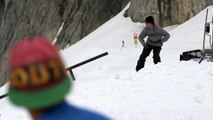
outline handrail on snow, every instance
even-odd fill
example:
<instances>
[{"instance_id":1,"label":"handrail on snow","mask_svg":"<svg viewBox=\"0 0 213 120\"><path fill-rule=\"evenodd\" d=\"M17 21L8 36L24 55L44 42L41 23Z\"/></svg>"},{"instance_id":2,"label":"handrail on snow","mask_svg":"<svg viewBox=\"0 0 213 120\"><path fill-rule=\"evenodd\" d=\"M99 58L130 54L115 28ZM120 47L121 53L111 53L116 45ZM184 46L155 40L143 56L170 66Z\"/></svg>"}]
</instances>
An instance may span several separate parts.
<instances>
[{"instance_id":1,"label":"handrail on snow","mask_svg":"<svg viewBox=\"0 0 213 120\"><path fill-rule=\"evenodd\" d=\"M8 96L8 93L2 95L1 94L0 99L7 97L5 96Z\"/></svg>"},{"instance_id":2,"label":"handrail on snow","mask_svg":"<svg viewBox=\"0 0 213 120\"><path fill-rule=\"evenodd\" d=\"M79 63L65 69L68 71L69 71L70 74L73 80L75 80L75 77L72 70L73 69L85 64L100 58L104 56L108 55L108 52L103 53L101 54L91 58ZM8 93L2 95L1 94L0 99L4 98L8 96Z\"/></svg>"},{"instance_id":3,"label":"handrail on snow","mask_svg":"<svg viewBox=\"0 0 213 120\"><path fill-rule=\"evenodd\" d=\"M100 58L105 56L108 55L108 52L105 52L101 54L86 60L82 62L76 64L72 66L67 68L66 70L69 71L70 74L73 80L75 80L75 77L72 70L73 69L85 64L93 61Z\"/></svg>"}]
</instances>

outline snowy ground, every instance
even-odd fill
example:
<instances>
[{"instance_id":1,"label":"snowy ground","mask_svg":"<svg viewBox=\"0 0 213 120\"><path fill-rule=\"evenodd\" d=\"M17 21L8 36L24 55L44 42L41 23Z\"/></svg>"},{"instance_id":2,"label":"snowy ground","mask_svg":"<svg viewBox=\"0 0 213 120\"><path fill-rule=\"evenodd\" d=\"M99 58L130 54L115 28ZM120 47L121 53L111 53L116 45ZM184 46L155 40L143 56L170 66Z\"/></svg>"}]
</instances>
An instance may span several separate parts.
<instances>
[{"instance_id":1,"label":"snowy ground","mask_svg":"<svg viewBox=\"0 0 213 120\"><path fill-rule=\"evenodd\" d=\"M211 62L204 61L199 65L197 61L179 62L179 55L184 51L196 49L202 49L202 44L205 16L205 10L188 21L181 25L169 27L166 28L171 35L169 41L165 43L161 51L162 63L155 65L152 61L152 55L150 55L146 62L145 68L138 72L135 72L135 66L143 47L139 44L137 48L135 47L133 37L134 32L140 32L143 28L145 24L135 23L131 22L130 18L125 18L122 16L122 12L76 44L62 51L61 52L68 67L104 52L109 52L109 55L100 59L80 67L73 70L77 80L74 82L74 86L67 99L70 103L78 105L78 106L98 111L116 120L213 120L213 67ZM17 108L10 104L7 99L2 99L0 102L0 120L17 120L17 118L24 120L29 120L29 117L23 109ZM209 9L209 16L208 21L211 21L211 17L213 14L213 9L212 5ZM4 93L7 86L6 84L3 88L0 88L0 93ZM122 48L122 41L125 41L125 47Z\"/></svg>"}]
</instances>

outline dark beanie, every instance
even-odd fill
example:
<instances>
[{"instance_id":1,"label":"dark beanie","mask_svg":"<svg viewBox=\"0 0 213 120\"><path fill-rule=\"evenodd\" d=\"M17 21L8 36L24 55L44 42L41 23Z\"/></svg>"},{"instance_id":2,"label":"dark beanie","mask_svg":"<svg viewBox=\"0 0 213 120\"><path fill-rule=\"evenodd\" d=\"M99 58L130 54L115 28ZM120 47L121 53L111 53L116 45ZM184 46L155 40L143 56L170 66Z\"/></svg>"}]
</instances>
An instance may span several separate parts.
<instances>
[{"instance_id":1,"label":"dark beanie","mask_svg":"<svg viewBox=\"0 0 213 120\"><path fill-rule=\"evenodd\" d=\"M146 23L149 23L154 24L154 18L152 16L148 16L145 20Z\"/></svg>"}]
</instances>

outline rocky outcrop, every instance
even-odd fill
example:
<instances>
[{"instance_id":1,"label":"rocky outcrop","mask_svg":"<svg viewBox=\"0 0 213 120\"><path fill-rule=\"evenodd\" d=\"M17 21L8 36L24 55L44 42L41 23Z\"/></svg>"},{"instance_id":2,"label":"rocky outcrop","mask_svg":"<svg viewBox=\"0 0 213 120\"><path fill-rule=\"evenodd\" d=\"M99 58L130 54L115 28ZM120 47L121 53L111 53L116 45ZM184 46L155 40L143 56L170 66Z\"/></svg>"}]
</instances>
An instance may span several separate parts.
<instances>
[{"instance_id":1,"label":"rocky outcrop","mask_svg":"<svg viewBox=\"0 0 213 120\"><path fill-rule=\"evenodd\" d=\"M62 23L64 23L64 26L57 38L58 38L56 42L60 48L64 48L68 44L74 44L82 38L94 30L122 10L126 3L127 4L129 0L0 0L0 38L1 42L0 47L0 75L1 77L0 82L0 86L5 83L8 79L6 78L8 51L12 44L25 37L29 37L37 35L43 35L51 39L54 39Z\"/></svg>"},{"instance_id":2,"label":"rocky outcrop","mask_svg":"<svg viewBox=\"0 0 213 120\"><path fill-rule=\"evenodd\" d=\"M57 44L62 48L63 48L68 44L66 43L71 44L75 43L85 36L89 34L90 32L94 30L119 12L122 8L122 1L116 0L82 0L74 1L70 0L65 7L63 16L64 24L63 28L58 37L57 36L57 40L56 44Z\"/></svg>"},{"instance_id":3,"label":"rocky outcrop","mask_svg":"<svg viewBox=\"0 0 213 120\"><path fill-rule=\"evenodd\" d=\"M180 24L184 22L190 18L195 15L203 9L208 6L213 4L213 0L156 0L132 0L130 7L128 11L128 16L130 16L134 22L144 22L145 17L150 15L154 16L157 21L163 26L166 26L176 24Z\"/></svg>"},{"instance_id":4,"label":"rocky outcrop","mask_svg":"<svg viewBox=\"0 0 213 120\"><path fill-rule=\"evenodd\" d=\"M0 34L1 43L0 46L0 71L1 81L7 81L6 74L7 76L6 70L7 72L7 63L6 63L8 55L8 50L14 42L18 41L20 39L25 37L29 37L35 35L44 35L50 38L54 38L55 34L57 33L57 29L61 26L62 19L59 14L59 5L64 3L63 2L62 0L9 0L5 0L4 8L4 15L1 23Z\"/></svg>"}]
</instances>

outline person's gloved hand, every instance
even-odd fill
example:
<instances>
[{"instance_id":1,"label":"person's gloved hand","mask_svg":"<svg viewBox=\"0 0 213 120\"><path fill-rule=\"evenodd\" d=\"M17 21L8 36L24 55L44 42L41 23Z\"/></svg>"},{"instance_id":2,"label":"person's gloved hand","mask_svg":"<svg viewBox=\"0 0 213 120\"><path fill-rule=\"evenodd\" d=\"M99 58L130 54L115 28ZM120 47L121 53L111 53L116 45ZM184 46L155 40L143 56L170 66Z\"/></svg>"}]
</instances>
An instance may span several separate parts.
<instances>
[{"instance_id":1,"label":"person's gloved hand","mask_svg":"<svg viewBox=\"0 0 213 120\"><path fill-rule=\"evenodd\" d=\"M159 38L156 42L160 43L161 42L163 41L160 39Z\"/></svg>"},{"instance_id":2,"label":"person's gloved hand","mask_svg":"<svg viewBox=\"0 0 213 120\"><path fill-rule=\"evenodd\" d=\"M147 44L145 44L143 45L145 49L149 48L149 45Z\"/></svg>"}]
</instances>

